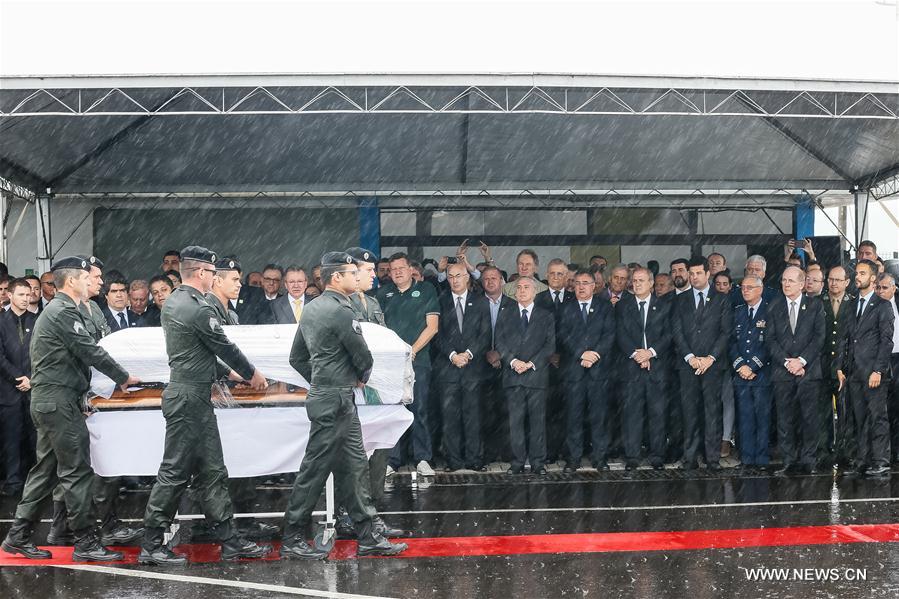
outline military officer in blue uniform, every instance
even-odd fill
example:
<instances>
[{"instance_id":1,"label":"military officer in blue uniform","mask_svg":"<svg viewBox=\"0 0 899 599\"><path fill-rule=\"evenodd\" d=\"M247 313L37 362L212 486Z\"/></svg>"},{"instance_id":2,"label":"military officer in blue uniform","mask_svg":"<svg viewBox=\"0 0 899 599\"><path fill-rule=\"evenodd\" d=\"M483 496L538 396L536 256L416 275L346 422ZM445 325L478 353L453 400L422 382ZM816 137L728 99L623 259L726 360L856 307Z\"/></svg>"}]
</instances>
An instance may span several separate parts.
<instances>
[{"instance_id":1,"label":"military officer in blue uniform","mask_svg":"<svg viewBox=\"0 0 899 599\"><path fill-rule=\"evenodd\" d=\"M768 350L765 344L767 303L763 298L764 281L754 276L746 276L740 289L744 303L734 307L734 329L730 352L735 394L738 412L739 442L742 464L744 468L758 467L767 468L769 464L769 442L772 396L770 376L770 360Z\"/></svg>"}]
</instances>

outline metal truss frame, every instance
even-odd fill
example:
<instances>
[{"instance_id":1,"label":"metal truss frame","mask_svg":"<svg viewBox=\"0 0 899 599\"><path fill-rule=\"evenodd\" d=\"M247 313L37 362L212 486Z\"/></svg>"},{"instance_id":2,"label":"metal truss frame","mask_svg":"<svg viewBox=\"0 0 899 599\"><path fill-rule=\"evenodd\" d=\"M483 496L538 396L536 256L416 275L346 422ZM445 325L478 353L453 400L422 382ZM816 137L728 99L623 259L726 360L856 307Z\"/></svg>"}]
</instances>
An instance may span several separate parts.
<instances>
[{"instance_id":1,"label":"metal truss frame","mask_svg":"<svg viewBox=\"0 0 899 599\"><path fill-rule=\"evenodd\" d=\"M671 87L652 89L602 87L598 88L533 86L444 86L440 87L328 85L324 87L285 88L258 86L246 88L231 87L125 88L56 89L44 87L19 91L13 101L0 104L0 117L11 118L58 116L138 116L328 114L534 114L648 116L740 116L773 118L878 119L899 120L899 85L894 93L800 90L718 89L695 89Z\"/></svg>"},{"instance_id":2,"label":"metal truss frame","mask_svg":"<svg viewBox=\"0 0 899 599\"><path fill-rule=\"evenodd\" d=\"M793 208L797 201L809 197L819 201L830 193L846 194L827 190L784 189L776 190L721 190L717 192L673 190L604 190L567 190L530 191L488 190L440 191L425 195L418 191L326 192L268 192L246 193L235 192L185 193L95 193L55 194L54 198L91 201L99 207L114 209L141 209L174 208L197 209L218 207L238 209L255 208L356 208L364 202L376 197L381 210L407 210L438 209L447 210L633 208L673 208L723 210L736 209Z\"/></svg>"}]
</instances>

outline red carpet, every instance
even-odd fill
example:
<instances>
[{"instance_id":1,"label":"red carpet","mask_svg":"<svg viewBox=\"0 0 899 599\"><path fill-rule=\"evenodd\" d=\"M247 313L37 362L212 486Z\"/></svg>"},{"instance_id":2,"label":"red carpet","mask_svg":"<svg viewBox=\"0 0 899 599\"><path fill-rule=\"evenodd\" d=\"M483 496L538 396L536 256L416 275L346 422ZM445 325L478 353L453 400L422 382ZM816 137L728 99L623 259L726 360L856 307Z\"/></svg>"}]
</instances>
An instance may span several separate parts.
<instances>
[{"instance_id":1,"label":"red carpet","mask_svg":"<svg viewBox=\"0 0 899 599\"><path fill-rule=\"evenodd\" d=\"M598 533L510 536L419 538L407 539L410 548L399 557L406 558L541 554L695 550L800 545L821 545L866 542L899 542L899 524L873 524L869 525L841 525L748 529L647 532ZM55 556L50 560L30 560L0 551L0 566L72 565L72 547L49 547ZM219 561L219 551L217 545L188 545L179 547L177 551L188 555L191 562L199 563ZM355 558L356 542L339 540L329 559L343 560ZM118 564L135 564L139 549L131 547L123 548L125 559ZM269 559L279 559L275 551Z\"/></svg>"}]
</instances>

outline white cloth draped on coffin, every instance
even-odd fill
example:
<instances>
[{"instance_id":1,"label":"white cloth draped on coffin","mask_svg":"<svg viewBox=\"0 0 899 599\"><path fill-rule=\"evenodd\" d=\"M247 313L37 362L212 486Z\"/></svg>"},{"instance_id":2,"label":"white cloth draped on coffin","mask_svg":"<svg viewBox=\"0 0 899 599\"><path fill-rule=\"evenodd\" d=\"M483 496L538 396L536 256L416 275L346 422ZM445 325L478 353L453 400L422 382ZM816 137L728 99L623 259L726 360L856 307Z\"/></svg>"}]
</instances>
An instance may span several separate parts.
<instances>
[{"instance_id":1,"label":"white cloth draped on coffin","mask_svg":"<svg viewBox=\"0 0 899 599\"><path fill-rule=\"evenodd\" d=\"M310 425L304 406L289 407L260 407L216 410L225 463L230 477L236 478L267 475L298 471L309 439ZM87 420L91 441L91 466L99 476L155 476L162 461L165 437L165 422L160 409L144 410L113 410L94 413ZM392 448L413 421L413 414L403 405L357 406L365 447L369 455L374 449Z\"/></svg>"},{"instance_id":2,"label":"white cloth draped on coffin","mask_svg":"<svg viewBox=\"0 0 899 599\"><path fill-rule=\"evenodd\" d=\"M356 403L362 405L375 403L394 404L411 402L414 377L410 355L411 348L391 330L376 324L362 322L361 329L374 359L374 364L365 395L357 389ZM223 327L226 334L267 378L309 389L309 383L290 366L289 357L297 325L244 325ZM170 373L162 327L137 327L118 331L100 340L99 344L132 375L144 382L168 383ZM109 398L117 388L113 381L93 368L90 391L99 396Z\"/></svg>"}]
</instances>

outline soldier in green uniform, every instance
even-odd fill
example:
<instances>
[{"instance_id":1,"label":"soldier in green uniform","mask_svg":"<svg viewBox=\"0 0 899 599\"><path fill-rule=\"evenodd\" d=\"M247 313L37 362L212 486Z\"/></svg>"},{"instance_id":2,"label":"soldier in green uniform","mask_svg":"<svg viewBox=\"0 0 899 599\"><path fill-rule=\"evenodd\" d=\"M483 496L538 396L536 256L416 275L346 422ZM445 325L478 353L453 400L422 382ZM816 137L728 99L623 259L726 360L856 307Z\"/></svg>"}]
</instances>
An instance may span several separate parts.
<instances>
[{"instance_id":1,"label":"soldier in green uniform","mask_svg":"<svg viewBox=\"0 0 899 599\"><path fill-rule=\"evenodd\" d=\"M345 250L355 261L359 274L359 283L357 291L349 296L350 304L354 311L356 320L386 326L382 310L376 298L368 294L372 288L376 275L377 255L370 251L360 247L355 247ZM391 449L376 449L369 459L369 471L370 491L373 504L377 507L383 498L387 467ZM397 537L406 536L405 531L390 526L379 516L374 516L373 523L375 528L383 537ZM352 522L348 514L342 513L337 525L338 534L343 538L356 537Z\"/></svg>"},{"instance_id":2,"label":"soldier in green uniform","mask_svg":"<svg viewBox=\"0 0 899 599\"><path fill-rule=\"evenodd\" d=\"M373 360L348 297L358 289L358 270L352 257L343 252L328 252L322 258L322 280L327 287L320 297L309 303L299 324L290 355L290 363L311 385L305 405L311 425L309 441L287 505L281 556L285 558L324 559L327 553L310 547L304 538L311 521L312 514L329 474L334 473L336 486L355 525L358 541L357 555L395 555L408 548L404 543L393 544L375 530L372 519L377 515L370 496L368 467L354 396L354 388L364 386L370 374Z\"/></svg>"},{"instance_id":3,"label":"soldier in green uniform","mask_svg":"<svg viewBox=\"0 0 899 599\"><path fill-rule=\"evenodd\" d=\"M92 496L94 503L95 512L101 523L100 533L102 545L128 545L140 538L143 532L142 528L133 528L128 526L119 519L116 512L122 481L122 477L102 477L94 475ZM102 271L104 264L100 259L94 256L76 256L87 262L90 268L87 297L79 303L78 308L83 317L85 326L89 334L98 342L112 332L98 304L92 299L99 295L103 286ZM68 515L61 486L57 486L53 494L53 519L46 541L51 545L72 545L73 537L67 523Z\"/></svg>"},{"instance_id":4,"label":"soldier in green uniform","mask_svg":"<svg viewBox=\"0 0 899 599\"><path fill-rule=\"evenodd\" d=\"M236 381L248 381L252 388L262 391L266 386L265 376L251 365L245 356L225 335L218 316L205 297L212 287L216 257L210 250L197 246L190 246L181 251L183 284L166 299L161 318L171 372L170 381L162 396L162 411L166 421L166 434L163 459L147 504L144 521L145 531L138 562L163 565L185 563L186 559L163 545L164 531L173 521L183 492L191 480L202 499L204 513L221 545L222 559L262 558L270 551L270 547L249 542L239 534L234 526L232 504L228 491L221 441L211 400L212 383L224 376Z\"/></svg>"},{"instance_id":5,"label":"soldier in green uniform","mask_svg":"<svg viewBox=\"0 0 899 599\"><path fill-rule=\"evenodd\" d=\"M216 271L211 290L205 297L216 312L221 322L226 325L239 325L239 318L231 302L238 299L241 287L241 276L242 270L239 261L231 257L226 257L217 261L215 265ZM229 478L229 491L234 505L239 512L252 512L256 494L256 478ZM238 521L238 531L244 536L253 540L271 539L280 533L279 528L254 518L243 518ZM195 524L192 530L191 540L196 542L208 536L213 532L199 524Z\"/></svg>"},{"instance_id":6,"label":"soldier in green uniform","mask_svg":"<svg viewBox=\"0 0 899 599\"><path fill-rule=\"evenodd\" d=\"M36 559L51 558L50 552L36 548L30 539L34 522L39 519L41 504L49 498L57 483L61 485L75 544L73 558L82 561L106 561L123 559L121 553L108 550L101 545L93 512L89 435L82 409L83 398L89 387L91 365L104 373L124 389L140 381L131 376L100 347L90 335L78 305L87 299L90 267L88 261L80 257L69 257L57 261L51 269L58 292L36 321L30 350L33 364L31 415L37 430L37 462L29 473L13 525L2 544L5 551Z\"/></svg>"}]
</instances>

